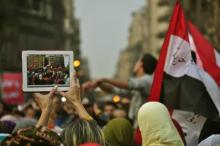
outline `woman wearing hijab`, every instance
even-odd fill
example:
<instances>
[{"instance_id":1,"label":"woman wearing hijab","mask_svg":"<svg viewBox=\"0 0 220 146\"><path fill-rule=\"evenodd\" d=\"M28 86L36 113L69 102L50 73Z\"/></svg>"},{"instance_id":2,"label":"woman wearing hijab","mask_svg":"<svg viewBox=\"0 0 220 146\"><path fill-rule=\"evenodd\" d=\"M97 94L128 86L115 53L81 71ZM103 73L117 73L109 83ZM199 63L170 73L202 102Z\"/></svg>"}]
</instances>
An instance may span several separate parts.
<instances>
[{"instance_id":1,"label":"woman wearing hijab","mask_svg":"<svg viewBox=\"0 0 220 146\"><path fill-rule=\"evenodd\" d=\"M171 119L168 111L166 107L162 104L158 102L149 102L142 105L143 106L139 109L138 116L138 122L140 129L142 137L142 146L184 146L184 145Z\"/></svg>"},{"instance_id":2,"label":"woman wearing hijab","mask_svg":"<svg viewBox=\"0 0 220 146\"><path fill-rule=\"evenodd\" d=\"M35 98L42 112L40 117L35 127L37 128L42 126L44 127L48 125L49 118L51 115L54 109L54 101L56 97L57 93L61 95L62 97L66 97L68 102L71 104L71 108L76 111L77 114L78 112L78 119L74 121L67 125L62 134L63 141L63 145L68 146L78 146L81 144L89 142L94 142L101 145L101 146L105 146L105 142L104 135L101 129L98 125L89 114L86 110L82 103L80 93L80 86L79 81L76 77L76 73L74 73L71 77L71 86L67 92L61 92L57 92L57 86L54 87L50 92L51 93L45 94L35 93ZM44 137L44 133L42 134L35 130L37 132L34 132L42 137L39 138L46 138L52 141L54 145L54 141L51 137L47 136ZM59 144L55 144L55 146L59 146ZM45 146L42 143L41 146Z\"/></svg>"},{"instance_id":3,"label":"woman wearing hijab","mask_svg":"<svg viewBox=\"0 0 220 146\"><path fill-rule=\"evenodd\" d=\"M108 124L104 128L103 132L104 132L105 139L108 146L131 146L133 143L133 128L129 121L123 118L116 118L108 122Z\"/></svg>"}]
</instances>

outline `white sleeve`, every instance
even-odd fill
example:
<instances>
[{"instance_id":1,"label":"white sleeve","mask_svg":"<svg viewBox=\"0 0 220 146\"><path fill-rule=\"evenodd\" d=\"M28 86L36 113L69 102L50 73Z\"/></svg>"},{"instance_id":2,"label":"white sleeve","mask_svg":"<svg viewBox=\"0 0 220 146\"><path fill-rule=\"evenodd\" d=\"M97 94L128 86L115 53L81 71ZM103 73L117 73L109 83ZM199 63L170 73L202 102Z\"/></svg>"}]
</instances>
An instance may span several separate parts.
<instances>
[{"instance_id":1,"label":"white sleeve","mask_svg":"<svg viewBox=\"0 0 220 146\"><path fill-rule=\"evenodd\" d=\"M199 143L198 146L216 146L220 145L220 135L211 135L211 136Z\"/></svg>"}]
</instances>

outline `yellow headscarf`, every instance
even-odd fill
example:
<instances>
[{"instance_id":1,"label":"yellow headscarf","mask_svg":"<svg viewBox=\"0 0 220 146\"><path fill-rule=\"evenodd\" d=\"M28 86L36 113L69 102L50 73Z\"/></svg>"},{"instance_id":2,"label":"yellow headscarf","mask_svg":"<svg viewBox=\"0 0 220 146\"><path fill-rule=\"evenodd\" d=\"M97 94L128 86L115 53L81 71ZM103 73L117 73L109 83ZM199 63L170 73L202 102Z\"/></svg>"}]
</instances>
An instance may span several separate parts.
<instances>
[{"instance_id":1,"label":"yellow headscarf","mask_svg":"<svg viewBox=\"0 0 220 146\"><path fill-rule=\"evenodd\" d=\"M138 116L138 122L140 129L142 137L142 146L184 146L184 145L179 134L174 125L171 119L168 111L166 107L162 104L158 102L149 102L142 105L143 106L139 109Z\"/></svg>"}]
</instances>

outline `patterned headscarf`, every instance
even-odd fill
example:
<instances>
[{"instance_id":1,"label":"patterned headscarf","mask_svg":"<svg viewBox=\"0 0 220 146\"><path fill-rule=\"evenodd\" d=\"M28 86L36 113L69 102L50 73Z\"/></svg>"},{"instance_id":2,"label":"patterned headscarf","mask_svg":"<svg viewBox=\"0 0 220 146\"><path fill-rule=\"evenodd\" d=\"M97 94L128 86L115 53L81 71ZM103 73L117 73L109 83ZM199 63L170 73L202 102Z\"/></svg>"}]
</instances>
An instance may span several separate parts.
<instances>
[{"instance_id":1,"label":"patterned headscarf","mask_svg":"<svg viewBox=\"0 0 220 146\"><path fill-rule=\"evenodd\" d=\"M39 145L46 146L57 146L61 145L61 138L54 132L50 130L45 127L42 126L37 128L33 127L24 128L19 130L14 134L11 136L7 138L2 142L2 146L39 146Z\"/></svg>"}]
</instances>

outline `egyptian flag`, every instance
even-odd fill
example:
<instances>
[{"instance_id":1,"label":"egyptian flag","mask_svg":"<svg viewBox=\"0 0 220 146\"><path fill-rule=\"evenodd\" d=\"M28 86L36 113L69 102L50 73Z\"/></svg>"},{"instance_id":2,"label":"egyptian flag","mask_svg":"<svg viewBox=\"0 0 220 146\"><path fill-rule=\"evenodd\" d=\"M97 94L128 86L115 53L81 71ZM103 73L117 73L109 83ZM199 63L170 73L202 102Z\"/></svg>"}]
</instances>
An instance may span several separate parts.
<instances>
[{"instance_id":1,"label":"egyptian flag","mask_svg":"<svg viewBox=\"0 0 220 146\"><path fill-rule=\"evenodd\" d=\"M196 65L192 59L191 50L189 42L188 31L187 24L185 19L184 14L179 1L177 0L170 22L167 34L161 50L157 66L155 73L150 95L149 100L152 101L159 101L165 104L169 108L174 109L178 109L186 111L192 111L200 114L210 119L215 120L219 120L220 106L220 92L218 87L216 83L210 76L210 75Z\"/></svg>"},{"instance_id":2,"label":"egyptian flag","mask_svg":"<svg viewBox=\"0 0 220 146\"><path fill-rule=\"evenodd\" d=\"M197 60L197 64L208 73L215 81L218 85L220 88L220 56L218 52L212 46L208 41L198 30L191 22L188 22L189 32L190 45L191 49L195 52Z\"/></svg>"}]
</instances>

